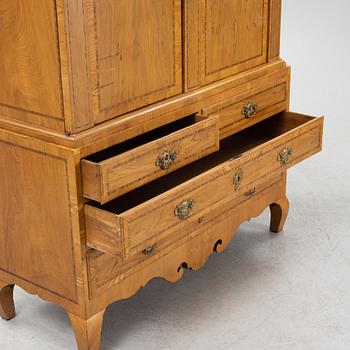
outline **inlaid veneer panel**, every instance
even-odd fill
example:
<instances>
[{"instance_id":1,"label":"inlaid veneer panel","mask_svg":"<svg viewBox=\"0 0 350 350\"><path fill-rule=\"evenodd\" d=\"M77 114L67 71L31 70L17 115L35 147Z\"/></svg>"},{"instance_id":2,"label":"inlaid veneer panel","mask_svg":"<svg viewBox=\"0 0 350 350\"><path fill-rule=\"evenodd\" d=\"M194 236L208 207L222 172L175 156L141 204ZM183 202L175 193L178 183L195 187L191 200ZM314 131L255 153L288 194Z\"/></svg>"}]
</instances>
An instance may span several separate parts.
<instances>
[{"instance_id":1,"label":"inlaid veneer panel","mask_svg":"<svg viewBox=\"0 0 350 350\"><path fill-rule=\"evenodd\" d=\"M197 86L202 86L267 62L269 13L269 0L249 0L245 1L235 0L190 0L185 9L185 23L184 27L185 37L185 70L188 74L185 86L187 90Z\"/></svg>"},{"instance_id":2,"label":"inlaid veneer panel","mask_svg":"<svg viewBox=\"0 0 350 350\"><path fill-rule=\"evenodd\" d=\"M31 284L57 297L74 303L78 302L77 269L73 232L77 225L72 212L77 210L72 198L76 192L73 175L74 171L74 163L65 156L65 152L48 144L37 147L39 143L15 134L6 133L0 130L0 268L0 272L4 272Z\"/></svg>"},{"instance_id":3,"label":"inlaid veneer panel","mask_svg":"<svg viewBox=\"0 0 350 350\"><path fill-rule=\"evenodd\" d=\"M89 67L93 84L92 91L94 116L96 124L129 111L182 92L182 61L181 22L181 0L107 0L101 1L87 0L88 20L88 37L90 57Z\"/></svg>"},{"instance_id":4,"label":"inlaid veneer panel","mask_svg":"<svg viewBox=\"0 0 350 350\"><path fill-rule=\"evenodd\" d=\"M0 115L63 131L64 125L63 103L58 35L58 28L56 6L56 0L12 0L10 1L0 1L0 75L1 79L0 90Z\"/></svg>"}]
</instances>

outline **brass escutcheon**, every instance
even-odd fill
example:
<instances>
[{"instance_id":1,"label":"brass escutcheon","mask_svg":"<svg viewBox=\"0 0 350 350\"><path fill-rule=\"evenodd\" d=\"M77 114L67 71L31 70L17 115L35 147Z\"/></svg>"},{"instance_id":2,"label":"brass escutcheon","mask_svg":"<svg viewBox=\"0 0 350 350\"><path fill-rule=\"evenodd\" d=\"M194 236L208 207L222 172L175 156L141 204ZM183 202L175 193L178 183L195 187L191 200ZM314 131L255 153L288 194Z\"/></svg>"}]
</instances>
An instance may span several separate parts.
<instances>
[{"instance_id":1,"label":"brass escutcheon","mask_svg":"<svg viewBox=\"0 0 350 350\"><path fill-rule=\"evenodd\" d=\"M239 187L243 179L243 177L244 173L242 169L241 168L237 170L234 176L233 181L235 190L237 190Z\"/></svg>"},{"instance_id":2,"label":"brass escutcheon","mask_svg":"<svg viewBox=\"0 0 350 350\"><path fill-rule=\"evenodd\" d=\"M186 200L185 200L175 208L174 212L175 216L177 216L182 220L184 220L190 217L194 204L194 200L190 199Z\"/></svg>"},{"instance_id":3,"label":"brass escutcheon","mask_svg":"<svg viewBox=\"0 0 350 350\"><path fill-rule=\"evenodd\" d=\"M278 155L277 160L283 165L290 163L293 159L292 150L291 148L284 148Z\"/></svg>"},{"instance_id":4,"label":"brass escutcheon","mask_svg":"<svg viewBox=\"0 0 350 350\"><path fill-rule=\"evenodd\" d=\"M176 159L177 155L175 151L171 150L172 151L166 151L164 152L156 158L155 163L155 165L162 169L162 170L166 170L170 168L174 163Z\"/></svg>"},{"instance_id":5,"label":"brass escutcheon","mask_svg":"<svg viewBox=\"0 0 350 350\"><path fill-rule=\"evenodd\" d=\"M242 110L241 113L242 114L247 118L250 119L255 117L257 113L257 104L253 102L248 102L248 103L244 105Z\"/></svg>"}]
</instances>

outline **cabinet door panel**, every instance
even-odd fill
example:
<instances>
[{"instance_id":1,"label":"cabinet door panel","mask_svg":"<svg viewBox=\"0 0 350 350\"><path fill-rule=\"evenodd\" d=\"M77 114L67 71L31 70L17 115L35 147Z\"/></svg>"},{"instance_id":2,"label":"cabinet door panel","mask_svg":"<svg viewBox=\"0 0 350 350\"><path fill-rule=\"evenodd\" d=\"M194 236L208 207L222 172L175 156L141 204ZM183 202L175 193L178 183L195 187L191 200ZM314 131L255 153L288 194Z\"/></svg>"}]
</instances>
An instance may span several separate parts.
<instances>
[{"instance_id":1,"label":"cabinet door panel","mask_svg":"<svg viewBox=\"0 0 350 350\"><path fill-rule=\"evenodd\" d=\"M181 7L181 0L88 0L88 7L89 19L88 24L89 30L90 72L94 85L92 89L94 117L96 123L100 122L182 92L182 76Z\"/></svg>"},{"instance_id":2,"label":"cabinet door panel","mask_svg":"<svg viewBox=\"0 0 350 350\"><path fill-rule=\"evenodd\" d=\"M31 124L38 125L57 130L64 131L64 124L62 87L58 41L58 25L56 15L56 4L54 0L1 0L0 6L0 115L26 122Z\"/></svg>"},{"instance_id":3,"label":"cabinet door panel","mask_svg":"<svg viewBox=\"0 0 350 350\"><path fill-rule=\"evenodd\" d=\"M186 79L186 90L196 87L191 82L197 81L197 86L204 85L240 72L266 62L267 58L267 48L269 4L268 0L220 0L187 0L188 2L185 8L185 17ZM194 42L198 42L198 51L194 52L191 48ZM196 64L200 67L199 72L192 69ZM194 77L194 73L200 76Z\"/></svg>"}]
</instances>

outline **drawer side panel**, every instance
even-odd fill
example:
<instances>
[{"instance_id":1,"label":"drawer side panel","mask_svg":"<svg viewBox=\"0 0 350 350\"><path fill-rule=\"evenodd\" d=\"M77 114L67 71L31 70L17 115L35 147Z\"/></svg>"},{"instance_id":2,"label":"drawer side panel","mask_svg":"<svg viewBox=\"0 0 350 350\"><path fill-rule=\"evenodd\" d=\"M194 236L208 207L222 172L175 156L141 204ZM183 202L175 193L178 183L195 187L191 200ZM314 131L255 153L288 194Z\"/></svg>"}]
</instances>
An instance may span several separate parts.
<instances>
[{"instance_id":1,"label":"drawer side panel","mask_svg":"<svg viewBox=\"0 0 350 350\"><path fill-rule=\"evenodd\" d=\"M100 251L117 256L123 256L123 244L121 235L120 220L116 215L89 205L85 205L84 210L85 216L86 238L87 245L92 248L97 249Z\"/></svg>"}]
</instances>

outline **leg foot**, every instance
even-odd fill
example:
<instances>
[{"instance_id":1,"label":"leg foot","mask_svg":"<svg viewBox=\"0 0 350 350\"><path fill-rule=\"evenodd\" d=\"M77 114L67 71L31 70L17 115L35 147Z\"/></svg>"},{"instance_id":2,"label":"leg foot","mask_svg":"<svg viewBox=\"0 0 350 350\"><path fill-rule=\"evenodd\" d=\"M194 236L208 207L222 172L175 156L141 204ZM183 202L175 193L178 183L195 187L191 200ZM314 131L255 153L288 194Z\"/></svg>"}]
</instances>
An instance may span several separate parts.
<instances>
[{"instance_id":1,"label":"leg foot","mask_svg":"<svg viewBox=\"0 0 350 350\"><path fill-rule=\"evenodd\" d=\"M10 285L6 283L0 281L0 317L5 320L9 320L15 317L16 316L14 303L13 296L14 285Z\"/></svg>"},{"instance_id":2,"label":"leg foot","mask_svg":"<svg viewBox=\"0 0 350 350\"><path fill-rule=\"evenodd\" d=\"M271 204L270 207L271 215L270 230L273 232L278 233L282 231L286 219L288 215L289 207L289 202L286 196L275 203Z\"/></svg>"},{"instance_id":3,"label":"leg foot","mask_svg":"<svg viewBox=\"0 0 350 350\"><path fill-rule=\"evenodd\" d=\"M105 310L104 310L89 318L91 319L86 320L72 314L68 314L75 334L77 344L79 350L99 350L100 348L101 333L102 331L103 318Z\"/></svg>"}]
</instances>

